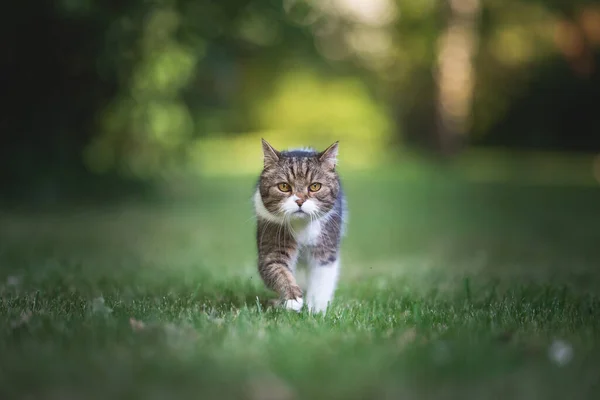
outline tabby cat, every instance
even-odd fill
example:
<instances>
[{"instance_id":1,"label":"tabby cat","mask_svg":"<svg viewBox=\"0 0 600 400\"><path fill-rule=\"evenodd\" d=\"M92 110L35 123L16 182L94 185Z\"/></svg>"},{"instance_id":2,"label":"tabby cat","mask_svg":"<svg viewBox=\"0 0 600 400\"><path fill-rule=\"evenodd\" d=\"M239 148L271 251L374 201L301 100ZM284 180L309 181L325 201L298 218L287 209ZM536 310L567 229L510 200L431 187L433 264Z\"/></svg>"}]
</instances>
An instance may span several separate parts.
<instances>
[{"instance_id":1,"label":"tabby cat","mask_svg":"<svg viewBox=\"0 0 600 400\"><path fill-rule=\"evenodd\" d=\"M339 254L340 240L343 232L345 212L345 199L336 170L338 141L321 152L309 149L278 151L263 139L262 144L264 159L264 166L258 182L254 198L257 226L258 270L265 284L279 295L280 302L285 308L300 311L306 301L309 311L314 313L325 312L333 298L339 275L340 261ZM308 277L305 295L296 280L297 262L307 267Z\"/></svg>"}]
</instances>

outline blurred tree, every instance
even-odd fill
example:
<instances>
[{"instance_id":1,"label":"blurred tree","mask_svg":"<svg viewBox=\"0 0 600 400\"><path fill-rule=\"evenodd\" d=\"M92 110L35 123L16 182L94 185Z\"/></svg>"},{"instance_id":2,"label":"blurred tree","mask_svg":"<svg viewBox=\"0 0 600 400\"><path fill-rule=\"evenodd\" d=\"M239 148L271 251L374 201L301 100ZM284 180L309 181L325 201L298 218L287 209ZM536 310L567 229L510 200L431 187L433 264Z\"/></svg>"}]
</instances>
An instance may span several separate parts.
<instances>
[{"instance_id":1,"label":"blurred tree","mask_svg":"<svg viewBox=\"0 0 600 400\"><path fill-rule=\"evenodd\" d=\"M5 98L0 127L0 183L5 194L10 186L34 187L51 197L58 187L91 178L90 171L110 177L150 178L180 164L199 143L197 138L249 137L264 129L301 133L312 140L325 131L348 131L358 150L361 142L386 147L392 134L397 143L416 144L446 153L461 143L587 149L600 148L597 137L598 117L594 108L600 91L598 65L600 9L596 1L446 0L369 0L225 0L218 2L186 0L79 0L8 3L0 18L0 32L6 40L0 58L0 72Z\"/></svg>"},{"instance_id":2,"label":"blurred tree","mask_svg":"<svg viewBox=\"0 0 600 400\"><path fill-rule=\"evenodd\" d=\"M600 41L600 10L598 3L584 0L575 2L543 1L506 3L502 2L486 3L484 16L485 22L480 53L477 62L477 79L471 136L470 143L543 149L589 151L600 150L600 135L596 135L599 126L598 113L594 110L600 96L600 72L598 68Z\"/></svg>"},{"instance_id":3,"label":"blurred tree","mask_svg":"<svg viewBox=\"0 0 600 400\"><path fill-rule=\"evenodd\" d=\"M82 171L81 151L93 134L91 128L96 112L117 90L116 82L105 76L99 78L96 68L97 55L102 52L105 15L92 16L84 9L78 9L73 16L64 12L55 2L41 1L34 4L30 2L15 2L5 5L0 20L0 29L3 40L3 50L0 55L0 75L4 98L0 123L0 179L1 191L7 196L9 187L14 190L18 186L33 184L48 196L52 197L58 180L69 173L76 174ZM112 5L107 1L106 8L110 9Z\"/></svg>"},{"instance_id":4,"label":"blurred tree","mask_svg":"<svg viewBox=\"0 0 600 400\"><path fill-rule=\"evenodd\" d=\"M439 39L439 46L437 52L437 67L435 71L437 87L436 109L437 119L436 131L438 148L441 153L446 155L454 153L467 139L465 138L470 128L475 68L473 63L479 43L479 28L481 8L480 0L449 0L446 12L446 25Z\"/></svg>"}]
</instances>

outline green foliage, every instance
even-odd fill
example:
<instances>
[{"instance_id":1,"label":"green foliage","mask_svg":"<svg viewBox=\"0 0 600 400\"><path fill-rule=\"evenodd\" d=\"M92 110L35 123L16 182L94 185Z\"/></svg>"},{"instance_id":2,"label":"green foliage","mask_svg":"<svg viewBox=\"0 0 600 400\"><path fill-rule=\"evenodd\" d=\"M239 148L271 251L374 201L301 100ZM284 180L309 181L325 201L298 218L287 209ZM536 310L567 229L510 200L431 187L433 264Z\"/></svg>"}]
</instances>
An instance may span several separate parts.
<instances>
[{"instance_id":1,"label":"green foliage","mask_svg":"<svg viewBox=\"0 0 600 400\"><path fill-rule=\"evenodd\" d=\"M134 50L138 53L138 61L131 72L131 76L126 86L104 113L101 135L97 136L86 151L88 165L94 172L104 172L115 168L124 174L142 178L155 176L172 163L180 150L192 136L193 130L192 118L188 108L181 98L181 92L190 82L197 64L202 55L197 46L193 50L179 42L176 37L180 21L180 15L169 7L153 9L146 17L138 48Z\"/></svg>"},{"instance_id":2,"label":"green foliage","mask_svg":"<svg viewBox=\"0 0 600 400\"><path fill-rule=\"evenodd\" d=\"M380 141L390 134L391 123L378 105L373 102L366 88L355 78L324 78L308 71L290 70L281 76L276 84L274 95L257 104L257 116L260 128L267 130L284 130L290 135L302 133L309 142L314 141L316 137L324 135L332 136L344 134L344 139L365 141L369 140Z\"/></svg>"},{"instance_id":3,"label":"green foliage","mask_svg":"<svg viewBox=\"0 0 600 400\"><path fill-rule=\"evenodd\" d=\"M357 165L365 166L394 155L405 143L430 144L429 138L439 134L439 83L436 79L444 34L451 17L446 3L430 0L317 1L229 0L218 2L187 0L132 0L117 4L96 0L63 0L54 5L46 4L33 8L24 3L12 3L3 15L4 36L11 38L6 51L9 55L0 72L7 79L6 94L10 100L1 129L9 137L0 143L0 179L13 185L60 186L68 174L74 179L89 173L150 180L178 167L205 168L232 146L234 152L249 161L256 138L267 135L280 144L322 146L340 138ZM594 109L599 91L598 57L600 9L593 1L480 1L481 11L472 23L475 48L471 67L474 79L473 107L468 111L471 129L463 134L472 143L564 148L587 150L599 141L586 133L597 125ZM451 59L460 59L464 49L454 49Z\"/></svg>"}]
</instances>

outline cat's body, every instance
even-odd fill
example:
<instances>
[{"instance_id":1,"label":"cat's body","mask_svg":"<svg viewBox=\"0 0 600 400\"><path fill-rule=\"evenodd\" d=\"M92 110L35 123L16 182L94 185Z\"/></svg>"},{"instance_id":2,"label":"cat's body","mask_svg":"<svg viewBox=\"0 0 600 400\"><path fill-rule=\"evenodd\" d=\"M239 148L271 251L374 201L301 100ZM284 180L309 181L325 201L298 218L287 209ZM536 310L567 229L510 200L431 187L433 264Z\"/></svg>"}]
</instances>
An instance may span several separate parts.
<instances>
[{"instance_id":1,"label":"cat's body","mask_svg":"<svg viewBox=\"0 0 600 400\"><path fill-rule=\"evenodd\" d=\"M261 276L267 286L279 294L284 307L298 311L302 308L305 300L310 312L324 312L333 298L339 274L339 247L344 227L345 199L335 167L337 154L337 142L321 153L308 149L278 152L263 139L264 167L257 185L254 200L257 222L258 267ZM307 287L305 296L296 279L297 267L300 263L306 265L308 273Z\"/></svg>"}]
</instances>

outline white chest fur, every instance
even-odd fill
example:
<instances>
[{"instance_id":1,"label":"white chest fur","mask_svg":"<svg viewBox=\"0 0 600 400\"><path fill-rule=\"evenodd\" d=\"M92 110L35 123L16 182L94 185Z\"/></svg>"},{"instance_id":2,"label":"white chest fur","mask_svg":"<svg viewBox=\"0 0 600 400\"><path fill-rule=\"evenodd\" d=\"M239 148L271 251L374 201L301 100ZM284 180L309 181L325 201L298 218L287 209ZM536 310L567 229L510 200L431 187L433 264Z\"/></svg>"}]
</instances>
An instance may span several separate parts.
<instances>
[{"instance_id":1,"label":"white chest fur","mask_svg":"<svg viewBox=\"0 0 600 400\"><path fill-rule=\"evenodd\" d=\"M306 246L315 245L320 237L322 228L322 224L320 220L314 220L312 221L299 219L297 220L293 220L290 222L290 226L297 241L300 246Z\"/></svg>"}]
</instances>

